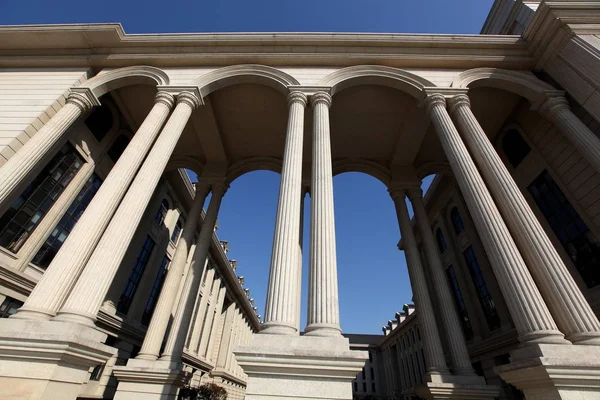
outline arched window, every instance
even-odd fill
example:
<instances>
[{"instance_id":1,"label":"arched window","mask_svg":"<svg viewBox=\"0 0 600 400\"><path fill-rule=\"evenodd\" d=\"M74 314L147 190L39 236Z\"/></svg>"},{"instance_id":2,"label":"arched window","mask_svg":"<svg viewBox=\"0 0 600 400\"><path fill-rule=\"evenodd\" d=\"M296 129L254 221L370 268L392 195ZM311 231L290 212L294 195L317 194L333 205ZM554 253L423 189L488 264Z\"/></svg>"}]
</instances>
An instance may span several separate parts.
<instances>
[{"instance_id":1,"label":"arched window","mask_svg":"<svg viewBox=\"0 0 600 400\"><path fill-rule=\"evenodd\" d=\"M155 216L155 222L160 226L162 225L164 221L169 208L169 205L166 199L163 199L159 208Z\"/></svg>"},{"instance_id":2,"label":"arched window","mask_svg":"<svg viewBox=\"0 0 600 400\"><path fill-rule=\"evenodd\" d=\"M512 129L506 132L502 140L502 148L507 158L511 165L515 168L524 160L531 150L530 146L527 143L516 129Z\"/></svg>"},{"instance_id":3,"label":"arched window","mask_svg":"<svg viewBox=\"0 0 600 400\"><path fill-rule=\"evenodd\" d=\"M171 241L176 244L178 241L180 234L182 230L182 224L181 220L178 220L173 230L171 237Z\"/></svg>"},{"instance_id":4,"label":"arched window","mask_svg":"<svg viewBox=\"0 0 600 400\"><path fill-rule=\"evenodd\" d=\"M441 229L438 228L436 231L436 236L438 247L440 251L440 253L444 253L447 247L447 245L445 241L445 239L442 232L441 233Z\"/></svg>"},{"instance_id":5,"label":"arched window","mask_svg":"<svg viewBox=\"0 0 600 400\"><path fill-rule=\"evenodd\" d=\"M451 211L450 216L455 232L457 235L461 233L464 229L464 226L463 221L459 213L458 209L455 206Z\"/></svg>"},{"instance_id":6,"label":"arched window","mask_svg":"<svg viewBox=\"0 0 600 400\"><path fill-rule=\"evenodd\" d=\"M91 132L97 141L101 142L106 135L110 130L113 124L113 116L110 108L104 104L98 107L95 107L88 117L86 118L84 122L86 126Z\"/></svg>"}]
</instances>

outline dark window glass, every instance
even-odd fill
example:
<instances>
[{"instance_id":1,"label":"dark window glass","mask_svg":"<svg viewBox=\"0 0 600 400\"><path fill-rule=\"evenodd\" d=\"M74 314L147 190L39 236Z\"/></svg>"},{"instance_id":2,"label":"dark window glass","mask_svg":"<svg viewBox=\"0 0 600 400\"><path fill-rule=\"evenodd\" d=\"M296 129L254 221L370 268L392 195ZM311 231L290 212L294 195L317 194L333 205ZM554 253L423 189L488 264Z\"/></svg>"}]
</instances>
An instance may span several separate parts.
<instances>
[{"instance_id":1,"label":"dark window glass","mask_svg":"<svg viewBox=\"0 0 600 400\"><path fill-rule=\"evenodd\" d=\"M464 226L463 221L459 213L458 209L455 206L451 211L450 218L451 216L451 221L453 225L456 234L460 234L464 229Z\"/></svg>"},{"instance_id":2,"label":"dark window glass","mask_svg":"<svg viewBox=\"0 0 600 400\"><path fill-rule=\"evenodd\" d=\"M80 192L60 221L32 260L32 263L43 269L47 268L61 247L75 225L89 204L99 188L102 182L96 175L92 175Z\"/></svg>"},{"instance_id":3,"label":"dark window glass","mask_svg":"<svg viewBox=\"0 0 600 400\"><path fill-rule=\"evenodd\" d=\"M112 161L116 163L126 148L130 141L130 140L125 134L120 134L115 140L107 152L107 154Z\"/></svg>"},{"instance_id":4,"label":"dark window glass","mask_svg":"<svg viewBox=\"0 0 600 400\"><path fill-rule=\"evenodd\" d=\"M502 147L505 154L507 158L511 165L515 168L520 164L529 153L531 149L530 147L517 130L513 129L508 131L507 131L502 140Z\"/></svg>"},{"instance_id":5,"label":"dark window glass","mask_svg":"<svg viewBox=\"0 0 600 400\"><path fill-rule=\"evenodd\" d=\"M13 203L0 219L0 245L13 252L17 252L25 242L30 235L67 186L84 163L73 146L68 144L63 146L19 197Z\"/></svg>"},{"instance_id":6,"label":"dark window glass","mask_svg":"<svg viewBox=\"0 0 600 400\"><path fill-rule=\"evenodd\" d=\"M528 189L559 240L562 244L587 286L591 288L600 284L600 244L547 171L544 171L532 182Z\"/></svg>"},{"instance_id":7,"label":"dark window glass","mask_svg":"<svg viewBox=\"0 0 600 400\"><path fill-rule=\"evenodd\" d=\"M442 230L438 228L436 231L436 236L438 247L440 251L440 253L444 253L444 252L447 248L447 243L446 245L445 239L441 231Z\"/></svg>"},{"instance_id":8,"label":"dark window glass","mask_svg":"<svg viewBox=\"0 0 600 400\"><path fill-rule=\"evenodd\" d=\"M357 381L353 381L353 388L354 392L358 392L357 383Z\"/></svg>"},{"instance_id":9,"label":"dark window glass","mask_svg":"<svg viewBox=\"0 0 600 400\"><path fill-rule=\"evenodd\" d=\"M374 373L374 369L372 368L370 368L370 376L371 380L374 380L375 378Z\"/></svg>"},{"instance_id":10,"label":"dark window glass","mask_svg":"<svg viewBox=\"0 0 600 400\"><path fill-rule=\"evenodd\" d=\"M469 318L462 293L456 276L455 271L451 264L446 270L447 277L451 288L453 292L455 304L457 308L459 315L461 319L462 325L466 340L471 340L473 336L472 326Z\"/></svg>"},{"instance_id":11,"label":"dark window glass","mask_svg":"<svg viewBox=\"0 0 600 400\"><path fill-rule=\"evenodd\" d=\"M372 393L375 393L376 391L376 389L375 382L373 382L372 381L371 386Z\"/></svg>"},{"instance_id":12,"label":"dark window glass","mask_svg":"<svg viewBox=\"0 0 600 400\"><path fill-rule=\"evenodd\" d=\"M366 382L363 382L362 384L363 392L367 392L367 387Z\"/></svg>"},{"instance_id":13,"label":"dark window glass","mask_svg":"<svg viewBox=\"0 0 600 400\"><path fill-rule=\"evenodd\" d=\"M362 371L362 379L365 380L366 378L365 368L363 366Z\"/></svg>"},{"instance_id":14,"label":"dark window glass","mask_svg":"<svg viewBox=\"0 0 600 400\"><path fill-rule=\"evenodd\" d=\"M152 316L161 291L166 277L167 271L167 267L170 261L166 256L163 259L156 278L153 285L150 295L145 307L142 317L141 324L148 326L150 322Z\"/></svg>"},{"instance_id":15,"label":"dark window glass","mask_svg":"<svg viewBox=\"0 0 600 400\"><path fill-rule=\"evenodd\" d=\"M136 259L136 261L131 272L124 290L120 297L117 307L118 311L126 315L130 307L134 296L137 289L155 243L150 237L147 237Z\"/></svg>"},{"instance_id":16,"label":"dark window glass","mask_svg":"<svg viewBox=\"0 0 600 400\"><path fill-rule=\"evenodd\" d=\"M369 361L371 362L373 361L372 352L368 352Z\"/></svg>"},{"instance_id":17,"label":"dark window glass","mask_svg":"<svg viewBox=\"0 0 600 400\"><path fill-rule=\"evenodd\" d=\"M500 320L495 305L487 287L486 283L479 264L472 247L470 247L465 250L463 254L469 268L471 276L477 291L478 297L484 312L489 329L492 331L500 327Z\"/></svg>"},{"instance_id":18,"label":"dark window glass","mask_svg":"<svg viewBox=\"0 0 600 400\"><path fill-rule=\"evenodd\" d=\"M171 241L176 244L179 238L180 234L182 230L182 225L181 220L178 220L173 230L171 237Z\"/></svg>"},{"instance_id":19,"label":"dark window glass","mask_svg":"<svg viewBox=\"0 0 600 400\"><path fill-rule=\"evenodd\" d=\"M166 199L163 199L159 208L159 209L156 214L154 219L157 225L162 226L163 223L167 214L169 207L169 205Z\"/></svg>"},{"instance_id":20,"label":"dark window glass","mask_svg":"<svg viewBox=\"0 0 600 400\"><path fill-rule=\"evenodd\" d=\"M106 135L110 130L113 124L113 117L109 107L105 105L98 106L100 107L95 107L91 113L84 122L87 127L91 132L98 142L101 142Z\"/></svg>"},{"instance_id":21,"label":"dark window glass","mask_svg":"<svg viewBox=\"0 0 600 400\"><path fill-rule=\"evenodd\" d=\"M17 309L20 308L23 304L24 303L20 301L10 297L6 297L5 299L0 306L0 318L7 318L16 313Z\"/></svg>"}]
</instances>

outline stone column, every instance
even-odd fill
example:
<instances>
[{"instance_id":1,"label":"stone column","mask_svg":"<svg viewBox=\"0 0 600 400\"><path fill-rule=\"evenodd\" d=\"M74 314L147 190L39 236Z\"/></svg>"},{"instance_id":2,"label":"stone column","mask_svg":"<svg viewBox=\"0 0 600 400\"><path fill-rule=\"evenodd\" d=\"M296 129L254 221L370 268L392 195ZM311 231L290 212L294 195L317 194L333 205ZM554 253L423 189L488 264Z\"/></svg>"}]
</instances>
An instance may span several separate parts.
<instances>
[{"instance_id":1,"label":"stone column","mask_svg":"<svg viewBox=\"0 0 600 400\"><path fill-rule=\"evenodd\" d=\"M428 367L427 372L430 374L445 374L449 375L449 371L447 367L431 301L427 286L427 280L423 268L419 252L405 201L405 194L404 190L394 188L389 191L394 201L406 258L415 304L418 311L418 318L423 340L424 352L427 361L426 363Z\"/></svg>"},{"instance_id":2,"label":"stone column","mask_svg":"<svg viewBox=\"0 0 600 400\"><path fill-rule=\"evenodd\" d=\"M210 334L207 345L205 358L208 360L212 360L214 358L215 350L215 341L219 332L218 333L219 326L222 329L221 323L223 310L223 303L225 299L226 291L226 285L220 288L219 293L217 299L214 317Z\"/></svg>"},{"instance_id":3,"label":"stone column","mask_svg":"<svg viewBox=\"0 0 600 400\"><path fill-rule=\"evenodd\" d=\"M178 95L176 107L155 143L118 208L64 305L57 314L56 320L69 321L90 325L94 324L98 310L103 301L137 227L178 141L194 109L200 105L200 101L198 97L190 92L183 92Z\"/></svg>"},{"instance_id":4,"label":"stone column","mask_svg":"<svg viewBox=\"0 0 600 400\"><path fill-rule=\"evenodd\" d=\"M301 206L299 199L302 188L303 135L304 131L304 112L307 102L307 98L302 92L291 92L288 98L289 108L289 114L286 143L283 160L277 215L276 219L264 322L261 333L276 334L297 335L299 322L297 312L300 286L297 281L301 267L297 262L299 250L300 214Z\"/></svg>"},{"instance_id":5,"label":"stone column","mask_svg":"<svg viewBox=\"0 0 600 400\"><path fill-rule=\"evenodd\" d=\"M426 100L427 111L437 133L478 231L518 332L520 342L552 343L559 344L568 343L558 329L518 250L516 245L480 175L447 111L445 98L439 94L432 94Z\"/></svg>"},{"instance_id":6,"label":"stone column","mask_svg":"<svg viewBox=\"0 0 600 400\"><path fill-rule=\"evenodd\" d=\"M149 326L147 331L139 355L135 358L154 360L158 358L162 342L167 329L172 309L176 299L180 283L184 277L184 270L193 238L200 219L203 206L208 193L209 187L207 184L199 182L196 186L195 197L192 206L188 215L174 254Z\"/></svg>"},{"instance_id":7,"label":"stone column","mask_svg":"<svg viewBox=\"0 0 600 400\"><path fill-rule=\"evenodd\" d=\"M600 344L600 323L553 245L518 187L470 109L470 103L467 95L459 95L450 100L450 109L459 129L491 191L502 214L516 241L534 279L560 329L571 342L582 344ZM571 116L577 119L566 107L554 113L556 115ZM582 140L580 144L590 150L594 149L593 145ZM600 141L590 132L592 136L600 153ZM550 104L562 103L561 98L550 99ZM600 154L593 153L599 162L600 167Z\"/></svg>"},{"instance_id":8,"label":"stone column","mask_svg":"<svg viewBox=\"0 0 600 400\"><path fill-rule=\"evenodd\" d=\"M208 346L211 336L215 319L215 311L218 304L218 300L221 293L221 279L217 276L213 282L210 301L207 310L207 318L201 330L201 334L196 353L201 357L208 359Z\"/></svg>"},{"instance_id":9,"label":"stone column","mask_svg":"<svg viewBox=\"0 0 600 400\"><path fill-rule=\"evenodd\" d=\"M407 193L412 205L416 222L420 233L424 252L428 263L434 291L439 301L441 317L447 338L452 362L453 372L458 375L475 375L473 370L464 335L454 301L439 254L436 241L431 230L429 222L422 198L422 190L418 187L412 187L407 189Z\"/></svg>"},{"instance_id":10,"label":"stone column","mask_svg":"<svg viewBox=\"0 0 600 400\"><path fill-rule=\"evenodd\" d=\"M156 97L154 106L105 180L73 229L69 236L28 298L23 307L12 317L27 319L48 319L52 317L63 303L66 297L98 242L145 157L169 114L174 102L172 95L160 91Z\"/></svg>"},{"instance_id":11,"label":"stone column","mask_svg":"<svg viewBox=\"0 0 600 400\"><path fill-rule=\"evenodd\" d=\"M0 216L4 213L25 188L35 172L39 168L45 157L53 153L67 138L65 134L71 126L83 113L100 104L93 94L89 91L71 92L68 97L65 105L20 149L0 168Z\"/></svg>"},{"instance_id":12,"label":"stone column","mask_svg":"<svg viewBox=\"0 0 600 400\"><path fill-rule=\"evenodd\" d=\"M600 139L570 110L568 102L565 97L551 97L543 103L539 110L540 114L555 124L558 128L596 170L600 173Z\"/></svg>"},{"instance_id":13,"label":"stone column","mask_svg":"<svg viewBox=\"0 0 600 400\"><path fill-rule=\"evenodd\" d=\"M225 315L225 319L223 327L223 331L216 362L216 369L223 370L225 369L228 356L229 344L231 340L233 328L233 321L235 314L235 301L228 306Z\"/></svg>"},{"instance_id":14,"label":"stone column","mask_svg":"<svg viewBox=\"0 0 600 400\"><path fill-rule=\"evenodd\" d=\"M202 275L202 268L205 264L207 259L221 202L228 186L223 183L212 184L212 194L207 212L203 221L192 263L189 272L190 289L188 293L183 293L178 308L182 311L177 313L171 327L174 334L169 335L161 360L170 361L176 363L180 363L193 311L194 303L198 294L199 286Z\"/></svg>"},{"instance_id":15,"label":"stone column","mask_svg":"<svg viewBox=\"0 0 600 400\"><path fill-rule=\"evenodd\" d=\"M329 117L329 109L331 105L331 96L324 92L319 92L312 96L312 104L314 108L313 139L312 168L312 186L310 256L309 283L308 323L305 330L307 335L322 336L337 336L341 334L341 330L339 322L339 310L335 232L331 151Z\"/></svg>"},{"instance_id":16,"label":"stone column","mask_svg":"<svg viewBox=\"0 0 600 400\"><path fill-rule=\"evenodd\" d=\"M193 353L197 353L198 346L201 338L204 327L203 324L205 321L205 316L208 316L209 308L209 300L212 296L212 291L215 275L215 268L207 268L204 272L206 277L202 278L203 284L199 284L202 286L202 294L200 299L196 300L197 306L196 318L190 322L190 327L188 330L188 349Z\"/></svg>"},{"instance_id":17,"label":"stone column","mask_svg":"<svg viewBox=\"0 0 600 400\"><path fill-rule=\"evenodd\" d=\"M73 179L58 198L54 204L44 216L42 220L34 230L20 249L17 254L17 259L12 266L15 270L24 271L46 241L52 232L78 196L80 192L93 173L95 165L93 162L87 162L82 166Z\"/></svg>"}]
</instances>

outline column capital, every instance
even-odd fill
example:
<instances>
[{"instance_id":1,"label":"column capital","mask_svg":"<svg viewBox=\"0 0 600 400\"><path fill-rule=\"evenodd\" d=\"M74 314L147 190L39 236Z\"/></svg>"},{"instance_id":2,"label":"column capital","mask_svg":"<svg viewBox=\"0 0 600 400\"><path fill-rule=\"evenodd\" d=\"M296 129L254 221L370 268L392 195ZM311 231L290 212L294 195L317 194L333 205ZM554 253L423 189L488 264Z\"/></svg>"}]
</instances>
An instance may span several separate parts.
<instances>
[{"instance_id":1,"label":"column capital","mask_svg":"<svg viewBox=\"0 0 600 400\"><path fill-rule=\"evenodd\" d=\"M543 102L539 109L540 114L544 116L545 118L552 119L555 114L559 111L565 109L569 109L569 104L567 99L563 96L558 96L556 97L550 97Z\"/></svg>"},{"instance_id":2,"label":"column capital","mask_svg":"<svg viewBox=\"0 0 600 400\"><path fill-rule=\"evenodd\" d=\"M184 103L189 105L192 109L196 109L198 107L203 104L203 103L200 97L196 93L189 91L183 91L177 94L177 104Z\"/></svg>"},{"instance_id":3,"label":"column capital","mask_svg":"<svg viewBox=\"0 0 600 400\"><path fill-rule=\"evenodd\" d=\"M462 107L465 106L469 108L471 107L471 105L470 100L467 94L459 94L449 99L448 104L449 109L449 113L452 114L455 112L458 107Z\"/></svg>"},{"instance_id":4,"label":"column capital","mask_svg":"<svg viewBox=\"0 0 600 400\"><path fill-rule=\"evenodd\" d=\"M165 91L158 91L155 97L155 103L160 103L164 104L170 109L174 106L175 102L175 98L172 94Z\"/></svg>"},{"instance_id":5,"label":"column capital","mask_svg":"<svg viewBox=\"0 0 600 400\"><path fill-rule=\"evenodd\" d=\"M405 191L408 197L411 201L412 202L416 199L422 200L423 196L423 190L418 186L410 186L405 188Z\"/></svg>"},{"instance_id":6,"label":"column capital","mask_svg":"<svg viewBox=\"0 0 600 400\"><path fill-rule=\"evenodd\" d=\"M407 193L407 188L403 186L392 186L388 188L388 191L391 197L394 201L399 200L404 200L405 197Z\"/></svg>"},{"instance_id":7,"label":"column capital","mask_svg":"<svg viewBox=\"0 0 600 400\"><path fill-rule=\"evenodd\" d=\"M99 106L101 104L97 97L92 93L91 89L83 87L79 88L72 88L67 98L67 103L73 104L80 108L82 112L86 112L95 106Z\"/></svg>"},{"instance_id":8,"label":"column capital","mask_svg":"<svg viewBox=\"0 0 600 400\"><path fill-rule=\"evenodd\" d=\"M313 107L320 103L324 103L328 108L331 107L332 102L332 98L330 94L323 91L318 91L320 92L317 92L311 96L311 104Z\"/></svg>"},{"instance_id":9,"label":"column capital","mask_svg":"<svg viewBox=\"0 0 600 400\"><path fill-rule=\"evenodd\" d=\"M295 103L299 103L300 104L305 108L308 102L308 97L302 92L298 90L291 90L287 97L288 107Z\"/></svg>"},{"instance_id":10,"label":"column capital","mask_svg":"<svg viewBox=\"0 0 600 400\"><path fill-rule=\"evenodd\" d=\"M213 195L217 194L221 196L225 194L229 187L229 184L227 183L223 180L224 181L218 181L212 182L210 183L211 191Z\"/></svg>"},{"instance_id":11,"label":"column capital","mask_svg":"<svg viewBox=\"0 0 600 400\"><path fill-rule=\"evenodd\" d=\"M210 190L210 184L204 181L200 181L195 183L195 196L206 196Z\"/></svg>"},{"instance_id":12,"label":"column capital","mask_svg":"<svg viewBox=\"0 0 600 400\"><path fill-rule=\"evenodd\" d=\"M427 115L429 115L432 109L437 106L441 106L445 108L446 106L446 99L444 95L439 93L432 93L434 94L430 94L424 99L423 103L425 107Z\"/></svg>"}]
</instances>

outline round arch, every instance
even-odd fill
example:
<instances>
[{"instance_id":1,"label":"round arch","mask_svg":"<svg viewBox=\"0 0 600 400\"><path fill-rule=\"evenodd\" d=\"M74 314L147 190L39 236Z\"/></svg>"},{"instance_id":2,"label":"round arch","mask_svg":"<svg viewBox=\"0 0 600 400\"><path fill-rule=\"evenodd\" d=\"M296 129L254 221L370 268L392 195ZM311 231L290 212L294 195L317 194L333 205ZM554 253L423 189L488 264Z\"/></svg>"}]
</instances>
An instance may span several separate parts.
<instances>
[{"instance_id":1,"label":"round arch","mask_svg":"<svg viewBox=\"0 0 600 400\"><path fill-rule=\"evenodd\" d=\"M355 86L368 84L372 85L387 86L407 93L419 101L426 97L424 87L435 87L436 85L426 79L419 76L397 68L373 65L365 65L344 68L334 72L323 78L317 85L320 86L331 87L331 96L340 91Z\"/></svg>"},{"instance_id":2,"label":"round arch","mask_svg":"<svg viewBox=\"0 0 600 400\"><path fill-rule=\"evenodd\" d=\"M385 167L377 163L368 160L350 159L345 159L343 160L334 161L332 165L332 175L334 176L348 172L360 172L375 178L381 182L385 187L389 187L391 180L391 172Z\"/></svg>"},{"instance_id":3,"label":"round arch","mask_svg":"<svg viewBox=\"0 0 600 400\"><path fill-rule=\"evenodd\" d=\"M418 179L422 180L426 177L430 175L440 174L449 176L453 175L450 165L447 161L434 161L425 163L418 167L416 171Z\"/></svg>"},{"instance_id":4,"label":"round arch","mask_svg":"<svg viewBox=\"0 0 600 400\"><path fill-rule=\"evenodd\" d=\"M500 89L514 93L523 97L533 103L537 102L546 92L558 92L558 90L547 83L540 80L531 73L493 68L477 68L465 71L458 75L452 83L452 87L465 89L479 87L488 87Z\"/></svg>"},{"instance_id":5,"label":"round arch","mask_svg":"<svg viewBox=\"0 0 600 400\"><path fill-rule=\"evenodd\" d=\"M238 178L247 173L260 170L272 171L281 174L282 168L282 160L272 157L254 157L242 160L235 163L228 168L226 177L226 181L229 185Z\"/></svg>"},{"instance_id":6,"label":"round arch","mask_svg":"<svg viewBox=\"0 0 600 400\"><path fill-rule=\"evenodd\" d=\"M247 64L224 67L208 73L194 80L191 84L198 87L202 96L204 97L217 90L225 87L243 83L252 83L265 85L273 88L287 95L288 86L299 85L298 81L290 75L284 72L272 67L261 65Z\"/></svg>"},{"instance_id":7,"label":"round arch","mask_svg":"<svg viewBox=\"0 0 600 400\"><path fill-rule=\"evenodd\" d=\"M151 85L153 86L168 85L169 81L168 75L162 70L158 68L149 66L130 66L116 69L101 73L87 80L77 87L88 88L98 98L107 93L125 86L140 84Z\"/></svg>"},{"instance_id":8,"label":"round arch","mask_svg":"<svg viewBox=\"0 0 600 400\"><path fill-rule=\"evenodd\" d=\"M197 158L190 156L175 156L170 159L164 171L171 171L177 169L188 169L194 172L197 176L201 176L204 168L204 166Z\"/></svg>"}]
</instances>

